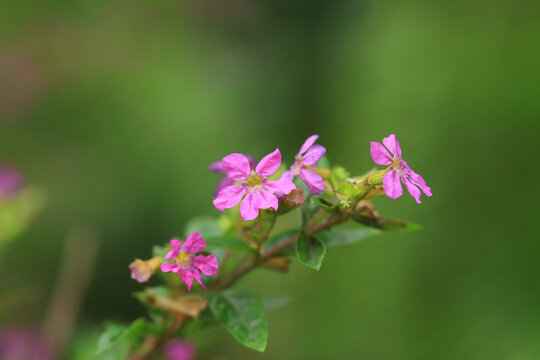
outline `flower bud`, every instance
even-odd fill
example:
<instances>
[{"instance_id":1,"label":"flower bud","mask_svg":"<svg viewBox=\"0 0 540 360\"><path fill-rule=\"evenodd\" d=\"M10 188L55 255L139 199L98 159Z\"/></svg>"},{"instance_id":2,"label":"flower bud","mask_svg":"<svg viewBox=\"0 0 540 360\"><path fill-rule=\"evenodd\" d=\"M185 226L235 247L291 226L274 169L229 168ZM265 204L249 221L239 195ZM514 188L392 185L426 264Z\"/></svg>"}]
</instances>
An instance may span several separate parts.
<instances>
[{"instance_id":1,"label":"flower bud","mask_svg":"<svg viewBox=\"0 0 540 360\"><path fill-rule=\"evenodd\" d=\"M129 266L129 268L131 271L131 278L139 282L140 283L148 281L149 279L157 269L159 269L161 263L163 259L162 257L155 257L146 261L139 259L134 260Z\"/></svg>"},{"instance_id":2,"label":"flower bud","mask_svg":"<svg viewBox=\"0 0 540 360\"><path fill-rule=\"evenodd\" d=\"M386 169L382 170L376 171L369 175L367 179L369 184L372 185L382 185L382 181L384 176L388 173L389 169Z\"/></svg>"},{"instance_id":3,"label":"flower bud","mask_svg":"<svg viewBox=\"0 0 540 360\"><path fill-rule=\"evenodd\" d=\"M284 214L298 207L303 204L307 197L303 192L302 188L298 188L292 191L281 199L280 204L278 211L280 215Z\"/></svg>"}]
</instances>

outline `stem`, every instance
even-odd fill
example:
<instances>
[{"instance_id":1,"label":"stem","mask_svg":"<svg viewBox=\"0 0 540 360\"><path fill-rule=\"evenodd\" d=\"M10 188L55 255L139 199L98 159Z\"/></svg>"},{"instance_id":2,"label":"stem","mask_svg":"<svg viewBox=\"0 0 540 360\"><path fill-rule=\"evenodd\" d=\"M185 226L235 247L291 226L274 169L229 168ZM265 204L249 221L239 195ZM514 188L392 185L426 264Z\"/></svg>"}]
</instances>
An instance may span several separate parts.
<instances>
[{"instance_id":1,"label":"stem","mask_svg":"<svg viewBox=\"0 0 540 360\"><path fill-rule=\"evenodd\" d=\"M180 328L184 324L188 318L187 316L183 316L180 318L176 319L166 331L158 338L150 335L145 338L143 342L146 346L146 349L130 357L129 360L145 360L150 356L168 341Z\"/></svg>"}]
</instances>

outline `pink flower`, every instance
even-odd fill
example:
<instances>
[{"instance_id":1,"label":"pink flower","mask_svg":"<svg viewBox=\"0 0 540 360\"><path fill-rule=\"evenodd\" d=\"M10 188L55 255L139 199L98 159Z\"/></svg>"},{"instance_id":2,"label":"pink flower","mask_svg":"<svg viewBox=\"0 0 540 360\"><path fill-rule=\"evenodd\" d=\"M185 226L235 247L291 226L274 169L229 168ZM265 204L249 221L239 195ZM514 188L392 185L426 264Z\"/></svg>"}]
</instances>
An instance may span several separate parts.
<instances>
[{"instance_id":1,"label":"pink flower","mask_svg":"<svg viewBox=\"0 0 540 360\"><path fill-rule=\"evenodd\" d=\"M164 349L165 355L168 360L193 360L195 356L195 348L193 344L187 341L174 340L170 340L165 344Z\"/></svg>"},{"instance_id":2,"label":"pink flower","mask_svg":"<svg viewBox=\"0 0 540 360\"><path fill-rule=\"evenodd\" d=\"M160 265L163 272L173 272L181 275L182 280L187 286L189 291L191 290L193 279L197 280L205 290L206 288L202 282L201 272L205 275L209 276L216 275L218 268L217 258L213 255L194 255L202 251L206 248L206 243L199 233L195 232L188 236L183 245L179 240L175 239L171 240L172 249L166 254L165 259L173 259L173 262L165 262Z\"/></svg>"},{"instance_id":3,"label":"pink flower","mask_svg":"<svg viewBox=\"0 0 540 360\"><path fill-rule=\"evenodd\" d=\"M221 178L216 188L215 193L216 194L222 189L228 186L234 185L234 180L230 178L225 175L225 176ZM208 165L209 170L215 173L220 174L226 174L225 170L223 167L223 161L217 161L212 163ZM256 166L256 160L251 156L247 155L249 163L252 168Z\"/></svg>"},{"instance_id":4,"label":"pink flower","mask_svg":"<svg viewBox=\"0 0 540 360\"><path fill-rule=\"evenodd\" d=\"M228 186L220 190L213 202L216 208L221 211L235 206L243 199L240 209L241 216L246 221L252 220L258 217L259 209L266 209L271 208L278 210L278 198L274 195L277 191L286 194L297 188L289 179L283 179L272 181L268 181L268 177L272 175L279 167L281 163L281 154L278 148L275 151L267 155L259 162L253 171L250 166L249 160L245 155L236 153L231 154L223 158L223 167L228 177L235 181L241 181L241 185L236 185Z\"/></svg>"},{"instance_id":5,"label":"pink flower","mask_svg":"<svg viewBox=\"0 0 540 360\"><path fill-rule=\"evenodd\" d=\"M14 196L20 191L23 186L24 181L22 176L20 172L14 168L10 166L6 165L0 165L0 197L8 198Z\"/></svg>"},{"instance_id":6,"label":"pink flower","mask_svg":"<svg viewBox=\"0 0 540 360\"><path fill-rule=\"evenodd\" d=\"M322 177L314 171L307 169L306 166L315 166L320 158L325 155L326 149L320 145L313 145L319 136L317 135L312 135L303 144L295 158L295 162L289 171L286 171L281 177L281 179L286 179L290 181L296 176L299 176L309 188L311 194L320 194L324 192L324 181Z\"/></svg>"},{"instance_id":7,"label":"pink flower","mask_svg":"<svg viewBox=\"0 0 540 360\"><path fill-rule=\"evenodd\" d=\"M422 192L429 197L433 196L431 190L427 185L424 179L413 171L402 158L402 153L400 145L393 133L387 137L383 139L383 145L377 142L371 142L370 148L371 156L374 162L380 165L391 165L390 170L383 178L383 184L386 195L393 199L400 197L403 192L400 181L404 183L411 196L415 199L417 203L421 203L420 198Z\"/></svg>"}]
</instances>

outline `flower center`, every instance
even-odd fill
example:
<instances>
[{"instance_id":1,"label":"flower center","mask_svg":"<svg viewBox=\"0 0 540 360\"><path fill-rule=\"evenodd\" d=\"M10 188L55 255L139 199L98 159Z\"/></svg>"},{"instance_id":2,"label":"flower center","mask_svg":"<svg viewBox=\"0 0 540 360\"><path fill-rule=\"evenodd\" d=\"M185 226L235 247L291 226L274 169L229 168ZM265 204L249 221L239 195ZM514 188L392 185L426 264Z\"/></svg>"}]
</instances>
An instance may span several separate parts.
<instances>
[{"instance_id":1,"label":"flower center","mask_svg":"<svg viewBox=\"0 0 540 360\"><path fill-rule=\"evenodd\" d=\"M295 159L295 163L291 166L291 169L293 173L295 176L299 176L302 168L302 158L299 154Z\"/></svg>"},{"instance_id":2,"label":"flower center","mask_svg":"<svg viewBox=\"0 0 540 360\"><path fill-rule=\"evenodd\" d=\"M253 171L252 171L249 178L245 182L249 188L254 189L261 188L263 184L263 178L258 175Z\"/></svg>"},{"instance_id":3,"label":"flower center","mask_svg":"<svg viewBox=\"0 0 540 360\"><path fill-rule=\"evenodd\" d=\"M192 255L182 251L176 256L175 261L178 267L183 268L181 269L186 269L190 268L193 262L193 257Z\"/></svg>"},{"instance_id":4,"label":"flower center","mask_svg":"<svg viewBox=\"0 0 540 360\"><path fill-rule=\"evenodd\" d=\"M394 160L392 166L393 170L397 172L400 176L404 174L405 172L405 170L403 166L403 160L401 159L394 158Z\"/></svg>"}]
</instances>

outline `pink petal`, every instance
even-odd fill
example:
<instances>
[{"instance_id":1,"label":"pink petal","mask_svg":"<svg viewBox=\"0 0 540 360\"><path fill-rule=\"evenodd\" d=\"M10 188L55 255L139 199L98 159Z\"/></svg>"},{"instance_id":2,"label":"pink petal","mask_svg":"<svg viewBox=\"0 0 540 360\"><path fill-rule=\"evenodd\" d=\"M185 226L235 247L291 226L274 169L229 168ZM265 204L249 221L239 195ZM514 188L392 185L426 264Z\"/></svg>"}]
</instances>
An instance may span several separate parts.
<instances>
[{"instance_id":1,"label":"pink petal","mask_svg":"<svg viewBox=\"0 0 540 360\"><path fill-rule=\"evenodd\" d=\"M265 186L267 190L271 193L275 193L280 192L284 194L289 194L291 191L296 190L296 187L292 181L285 179L279 179L281 180L269 181L267 182Z\"/></svg>"},{"instance_id":2,"label":"pink petal","mask_svg":"<svg viewBox=\"0 0 540 360\"><path fill-rule=\"evenodd\" d=\"M310 148L309 149L302 159L302 163L306 165L315 165L320 158L325 154L326 150L323 146L319 145L315 145Z\"/></svg>"},{"instance_id":3,"label":"pink petal","mask_svg":"<svg viewBox=\"0 0 540 360\"><path fill-rule=\"evenodd\" d=\"M175 263L165 262L161 264L161 268L162 272L177 272L175 271L177 267Z\"/></svg>"},{"instance_id":4,"label":"pink petal","mask_svg":"<svg viewBox=\"0 0 540 360\"><path fill-rule=\"evenodd\" d=\"M323 178L320 175L313 171L305 169L300 170L300 177L305 183L309 189L311 194L320 194L324 192L325 187Z\"/></svg>"},{"instance_id":5,"label":"pink petal","mask_svg":"<svg viewBox=\"0 0 540 360\"><path fill-rule=\"evenodd\" d=\"M416 202L420 204L421 203L420 199L421 195L421 191L414 185L404 176L402 176L401 179L406 186L407 189L410 194L416 201Z\"/></svg>"},{"instance_id":6,"label":"pink petal","mask_svg":"<svg viewBox=\"0 0 540 360\"><path fill-rule=\"evenodd\" d=\"M240 211L242 218L246 221L252 220L258 217L259 212L258 199L256 195L251 193L245 197L240 207Z\"/></svg>"},{"instance_id":7,"label":"pink petal","mask_svg":"<svg viewBox=\"0 0 540 360\"><path fill-rule=\"evenodd\" d=\"M278 200L276 196L269 192L264 190L262 190L257 193L259 204L259 208L261 209L265 209L272 208L277 211L278 207Z\"/></svg>"},{"instance_id":8,"label":"pink petal","mask_svg":"<svg viewBox=\"0 0 540 360\"><path fill-rule=\"evenodd\" d=\"M245 193L244 187L238 185L234 186L228 186L220 190L213 202L216 208L221 211L225 209L233 207L237 205L240 201Z\"/></svg>"},{"instance_id":9,"label":"pink petal","mask_svg":"<svg viewBox=\"0 0 540 360\"><path fill-rule=\"evenodd\" d=\"M265 156L258 164L256 168L256 173L261 176L269 176L273 174L277 170L281 164L281 154L278 148L275 151Z\"/></svg>"},{"instance_id":10,"label":"pink petal","mask_svg":"<svg viewBox=\"0 0 540 360\"><path fill-rule=\"evenodd\" d=\"M206 290L206 286L204 285L202 281L202 277L200 272L199 270L194 268L194 269L191 270L191 272L193 276L200 284L204 290Z\"/></svg>"},{"instance_id":11,"label":"pink petal","mask_svg":"<svg viewBox=\"0 0 540 360\"><path fill-rule=\"evenodd\" d=\"M194 276L193 275L192 270L183 270L181 274L181 279L186 285L188 289L188 291L190 291L192 286Z\"/></svg>"},{"instance_id":12,"label":"pink petal","mask_svg":"<svg viewBox=\"0 0 540 360\"><path fill-rule=\"evenodd\" d=\"M249 163L249 159L245 155L237 153L234 153L224 157L222 163L223 168L226 173L228 177L234 180L243 180L248 178L250 174L251 170Z\"/></svg>"},{"instance_id":13,"label":"pink petal","mask_svg":"<svg viewBox=\"0 0 540 360\"><path fill-rule=\"evenodd\" d=\"M175 257L181 252L182 246L181 242L177 239L173 239L170 241L172 249L166 254L165 259L171 259Z\"/></svg>"},{"instance_id":14,"label":"pink petal","mask_svg":"<svg viewBox=\"0 0 540 360\"><path fill-rule=\"evenodd\" d=\"M427 185L423 177L416 173L409 167L408 170L407 175L410 180L413 184L418 186L424 193L426 196L431 197L432 195L431 188L427 186ZM404 161L404 165L408 167L408 166Z\"/></svg>"},{"instance_id":15,"label":"pink petal","mask_svg":"<svg viewBox=\"0 0 540 360\"><path fill-rule=\"evenodd\" d=\"M206 248L206 242L198 232L193 232L195 233L190 234L185 241L183 247L185 252L189 254L193 254L202 251Z\"/></svg>"},{"instance_id":16,"label":"pink petal","mask_svg":"<svg viewBox=\"0 0 540 360\"><path fill-rule=\"evenodd\" d=\"M377 142L371 142L370 146L370 150L371 156L373 160L376 164L383 165L389 165L393 163L393 159L392 158L388 152L384 147L383 145Z\"/></svg>"},{"instance_id":17,"label":"pink petal","mask_svg":"<svg viewBox=\"0 0 540 360\"><path fill-rule=\"evenodd\" d=\"M283 180L292 181L294 177L293 171L289 170L287 171L286 171L280 176L280 180Z\"/></svg>"},{"instance_id":18,"label":"pink petal","mask_svg":"<svg viewBox=\"0 0 540 360\"><path fill-rule=\"evenodd\" d=\"M221 178L216 188L214 196L215 195L216 197L218 193L225 187L234 185L234 180L229 178L225 176L226 177Z\"/></svg>"},{"instance_id":19,"label":"pink petal","mask_svg":"<svg viewBox=\"0 0 540 360\"><path fill-rule=\"evenodd\" d=\"M165 344L164 349L165 356L167 360L193 360L195 357L195 348L193 344L187 341L183 341L172 339L174 340L170 340Z\"/></svg>"},{"instance_id":20,"label":"pink petal","mask_svg":"<svg viewBox=\"0 0 540 360\"><path fill-rule=\"evenodd\" d=\"M318 139L319 135L312 135L307 139L301 147L297 155L301 155L307 151L315 142Z\"/></svg>"},{"instance_id":21,"label":"pink petal","mask_svg":"<svg viewBox=\"0 0 540 360\"><path fill-rule=\"evenodd\" d=\"M215 255L209 254L211 255L204 256L206 255L197 255L194 260L194 266L201 270L202 273L208 276L211 276L216 274L218 270L218 263L217 259Z\"/></svg>"},{"instance_id":22,"label":"pink petal","mask_svg":"<svg viewBox=\"0 0 540 360\"><path fill-rule=\"evenodd\" d=\"M393 134L392 134L387 137L383 139L383 143L390 151L396 158L401 159L402 157L402 153L400 145L395 135Z\"/></svg>"},{"instance_id":23,"label":"pink petal","mask_svg":"<svg viewBox=\"0 0 540 360\"><path fill-rule=\"evenodd\" d=\"M386 195L393 199L395 199L401 196L403 192L399 176L395 171L389 171L383 178L383 182L384 188Z\"/></svg>"}]
</instances>

